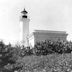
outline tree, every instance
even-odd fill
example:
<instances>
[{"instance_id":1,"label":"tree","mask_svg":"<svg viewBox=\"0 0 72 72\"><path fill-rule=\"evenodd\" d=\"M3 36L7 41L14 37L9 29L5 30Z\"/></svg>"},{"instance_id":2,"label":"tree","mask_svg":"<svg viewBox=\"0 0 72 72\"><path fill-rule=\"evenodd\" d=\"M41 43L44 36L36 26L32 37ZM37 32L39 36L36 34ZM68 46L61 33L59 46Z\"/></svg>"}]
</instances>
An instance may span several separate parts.
<instances>
[{"instance_id":1,"label":"tree","mask_svg":"<svg viewBox=\"0 0 72 72\"><path fill-rule=\"evenodd\" d=\"M21 68L19 65L21 64L17 65L19 64L16 62L18 59L19 55L18 51L19 53L19 47L18 49L14 47L11 46L11 44L7 45L5 45L1 40L0 45L0 72L2 71L3 72L14 72L14 70L17 70Z\"/></svg>"}]
</instances>

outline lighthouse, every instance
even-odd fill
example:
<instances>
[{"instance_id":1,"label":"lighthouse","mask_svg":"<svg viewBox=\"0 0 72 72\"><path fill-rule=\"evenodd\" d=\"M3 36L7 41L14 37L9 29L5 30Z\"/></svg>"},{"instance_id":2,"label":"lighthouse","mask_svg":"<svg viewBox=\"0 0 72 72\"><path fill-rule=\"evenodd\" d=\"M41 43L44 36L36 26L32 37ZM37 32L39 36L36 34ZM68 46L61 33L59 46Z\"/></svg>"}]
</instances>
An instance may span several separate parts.
<instances>
[{"instance_id":1,"label":"lighthouse","mask_svg":"<svg viewBox=\"0 0 72 72\"><path fill-rule=\"evenodd\" d=\"M24 7L24 10L20 13L22 14L20 20L21 32L21 44L26 47L29 46L29 23L30 19L28 17L28 13L25 9Z\"/></svg>"}]
</instances>

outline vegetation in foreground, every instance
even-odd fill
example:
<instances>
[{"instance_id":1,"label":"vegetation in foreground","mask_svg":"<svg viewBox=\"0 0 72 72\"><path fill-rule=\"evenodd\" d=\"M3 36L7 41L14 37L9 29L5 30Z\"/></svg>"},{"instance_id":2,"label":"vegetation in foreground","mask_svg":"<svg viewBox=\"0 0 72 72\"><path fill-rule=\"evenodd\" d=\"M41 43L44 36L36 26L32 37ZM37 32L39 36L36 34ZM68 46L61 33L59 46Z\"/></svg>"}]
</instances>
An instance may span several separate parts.
<instances>
[{"instance_id":1,"label":"vegetation in foreground","mask_svg":"<svg viewBox=\"0 0 72 72\"><path fill-rule=\"evenodd\" d=\"M21 72L72 72L72 54L49 54L51 55L43 56L33 56L35 55L31 56L27 56L21 60L20 61L22 64L23 62L23 67Z\"/></svg>"},{"instance_id":2,"label":"vegetation in foreground","mask_svg":"<svg viewBox=\"0 0 72 72\"><path fill-rule=\"evenodd\" d=\"M5 43L1 41L0 44L0 72L12 72L16 71L21 72L71 72L72 68L72 53L71 55L72 47L72 42L64 41L59 41L61 40L57 41L53 41L55 42L47 40L45 42L41 42L35 43L37 44L33 47L35 48L30 49L30 47L25 48L24 46L22 50L21 47L22 46L17 45L13 47L12 48L11 44L7 45L3 44Z\"/></svg>"}]
</instances>

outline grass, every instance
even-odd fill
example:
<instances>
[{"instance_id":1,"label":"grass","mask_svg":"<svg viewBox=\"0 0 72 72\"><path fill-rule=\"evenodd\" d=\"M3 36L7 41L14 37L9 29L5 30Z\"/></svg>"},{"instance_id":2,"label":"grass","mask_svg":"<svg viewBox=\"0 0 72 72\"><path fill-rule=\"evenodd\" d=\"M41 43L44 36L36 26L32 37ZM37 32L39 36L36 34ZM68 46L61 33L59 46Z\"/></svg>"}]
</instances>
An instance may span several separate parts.
<instances>
[{"instance_id":1,"label":"grass","mask_svg":"<svg viewBox=\"0 0 72 72\"><path fill-rule=\"evenodd\" d=\"M71 72L72 70L72 54L49 54L51 55L43 56L33 56L35 55L30 56L26 56L22 59L18 61L22 62L24 64L23 71L25 72L29 71L30 72Z\"/></svg>"}]
</instances>

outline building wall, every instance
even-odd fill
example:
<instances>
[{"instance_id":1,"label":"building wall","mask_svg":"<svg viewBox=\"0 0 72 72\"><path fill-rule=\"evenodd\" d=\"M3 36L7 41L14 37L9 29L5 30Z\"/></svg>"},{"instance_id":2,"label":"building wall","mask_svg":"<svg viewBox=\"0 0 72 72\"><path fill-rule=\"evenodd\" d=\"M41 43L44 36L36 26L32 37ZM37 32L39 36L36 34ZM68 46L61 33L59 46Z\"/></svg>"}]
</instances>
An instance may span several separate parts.
<instances>
[{"instance_id":1,"label":"building wall","mask_svg":"<svg viewBox=\"0 0 72 72\"><path fill-rule=\"evenodd\" d=\"M64 34L54 33L35 33L34 36L35 40L35 44L37 42L48 40L50 40L57 41L58 39L66 41L67 35L68 34Z\"/></svg>"},{"instance_id":2,"label":"building wall","mask_svg":"<svg viewBox=\"0 0 72 72\"><path fill-rule=\"evenodd\" d=\"M35 45L34 40L34 35L31 35L29 38L29 43L30 47L34 47L34 43Z\"/></svg>"},{"instance_id":3,"label":"building wall","mask_svg":"<svg viewBox=\"0 0 72 72\"><path fill-rule=\"evenodd\" d=\"M49 33L51 32L48 33L44 32L46 33L42 32L34 32L30 38L29 37L29 42L33 47L35 43L38 42L48 40L56 41L60 39L61 40L62 40L66 41L67 39L67 34L65 33L51 33L53 32Z\"/></svg>"}]
</instances>

